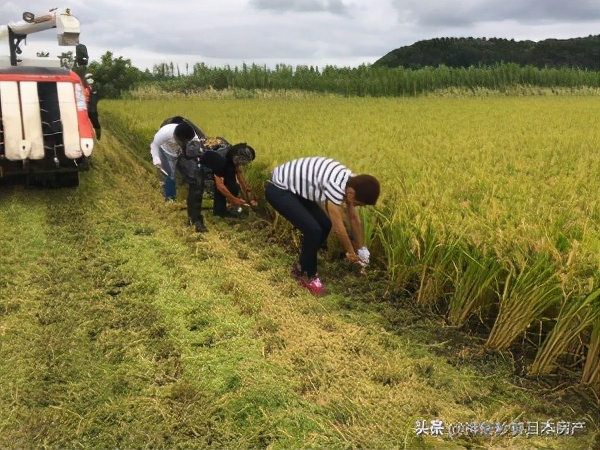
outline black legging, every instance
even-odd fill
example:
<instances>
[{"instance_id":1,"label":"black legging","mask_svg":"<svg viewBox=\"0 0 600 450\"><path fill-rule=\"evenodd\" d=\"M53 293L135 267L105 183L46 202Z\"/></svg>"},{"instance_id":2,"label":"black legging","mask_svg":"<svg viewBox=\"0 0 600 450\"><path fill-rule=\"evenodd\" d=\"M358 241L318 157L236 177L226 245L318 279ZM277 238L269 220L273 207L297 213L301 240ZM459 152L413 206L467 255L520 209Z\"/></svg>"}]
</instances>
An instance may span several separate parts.
<instances>
[{"instance_id":1,"label":"black legging","mask_svg":"<svg viewBox=\"0 0 600 450\"><path fill-rule=\"evenodd\" d=\"M318 203L301 197L287 190L282 189L269 182L266 187L265 193L267 201L272 205L275 210L285 218L297 229L302 233L302 241L299 261L302 272L306 272L307 276L310 278L315 276L317 272L317 253L320 247L326 242L332 227L331 221L325 212Z\"/></svg>"}]
</instances>

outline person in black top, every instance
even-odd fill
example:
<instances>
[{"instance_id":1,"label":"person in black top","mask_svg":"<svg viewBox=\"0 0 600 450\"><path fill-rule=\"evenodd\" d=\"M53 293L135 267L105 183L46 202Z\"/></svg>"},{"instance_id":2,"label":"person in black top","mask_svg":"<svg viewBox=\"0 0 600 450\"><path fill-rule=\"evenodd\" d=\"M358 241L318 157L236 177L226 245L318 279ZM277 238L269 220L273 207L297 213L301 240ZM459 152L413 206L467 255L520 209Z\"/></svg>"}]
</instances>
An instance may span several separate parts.
<instances>
[{"instance_id":1,"label":"person in black top","mask_svg":"<svg viewBox=\"0 0 600 450\"><path fill-rule=\"evenodd\" d=\"M253 148L245 143L240 143L217 150L217 152L223 159L219 165L211 169L214 176L215 188L213 207L213 215L220 217L239 217L240 215L237 208L242 207L254 206L258 205L251 193L252 192L243 174L243 167L251 163L255 158L255 152ZM241 189L248 196L247 200L239 197ZM228 201L235 209L229 210L227 206Z\"/></svg>"},{"instance_id":2,"label":"person in black top","mask_svg":"<svg viewBox=\"0 0 600 450\"><path fill-rule=\"evenodd\" d=\"M91 73L87 73L85 76L85 80L86 84L85 89L85 95L87 103L88 116L93 127L95 131L97 141L101 139L101 125L99 121L97 105L99 100L98 94L94 87L94 81L93 77Z\"/></svg>"},{"instance_id":3,"label":"person in black top","mask_svg":"<svg viewBox=\"0 0 600 450\"><path fill-rule=\"evenodd\" d=\"M188 186L187 206L189 222L194 225L197 232L207 232L201 212L205 183L209 177L213 177L215 185L213 212L216 216L225 217L239 216L227 209L227 201L236 206L256 206L256 202L251 194L251 190L243 174L242 168L256 158L254 149L245 143L231 145L224 139L219 137L209 138L203 135L200 139L190 141L182 149L177 161L177 167L184 181ZM242 188L248 197L249 204L238 196ZM194 126L189 121L185 120L186 125Z\"/></svg>"}]
</instances>

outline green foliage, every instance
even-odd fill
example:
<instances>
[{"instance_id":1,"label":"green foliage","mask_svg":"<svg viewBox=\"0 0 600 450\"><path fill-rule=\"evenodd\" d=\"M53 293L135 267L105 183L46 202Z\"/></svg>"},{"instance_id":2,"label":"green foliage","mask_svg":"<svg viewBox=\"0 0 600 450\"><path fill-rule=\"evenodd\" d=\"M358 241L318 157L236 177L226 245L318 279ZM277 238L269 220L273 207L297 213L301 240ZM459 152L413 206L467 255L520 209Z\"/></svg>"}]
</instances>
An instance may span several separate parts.
<instances>
[{"instance_id":1,"label":"green foliage","mask_svg":"<svg viewBox=\"0 0 600 450\"><path fill-rule=\"evenodd\" d=\"M393 68L400 67L411 69L419 69L427 67L437 67L443 65L454 68L467 68L473 66L493 66L501 62L514 63L520 66L531 66L539 68L576 68L600 71L600 61L598 51L600 44L600 35L565 40L548 39L537 42L490 38L438 38L416 42L415 44L395 49L376 61L373 65Z\"/></svg>"},{"instance_id":2,"label":"green foliage","mask_svg":"<svg viewBox=\"0 0 600 450\"><path fill-rule=\"evenodd\" d=\"M93 61L89 64L87 71L93 74L98 94L101 98L120 98L123 92L133 89L136 84L142 81L151 79L149 73L142 72L138 69L132 66L131 61L122 57L114 58L112 52L108 51L101 57L100 62Z\"/></svg>"},{"instance_id":3,"label":"green foliage","mask_svg":"<svg viewBox=\"0 0 600 450\"><path fill-rule=\"evenodd\" d=\"M395 97L418 96L436 93L442 95L446 92L465 92L471 94L490 93L538 95L558 89L600 89L600 72L596 72L572 68L536 68L530 65L522 67L515 63L497 63L488 67L453 68L445 65L417 69L391 68L366 64L355 68L342 68L327 66L321 70L317 67L278 65L273 69L256 65L237 67L209 67L203 64L196 64L189 75L165 75L161 72L155 72L151 78L146 77L142 90L148 90L148 86L156 86L159 91L188 95L208 90L222 91L226 89L237 92L275 91L279 92L304 91L345 96Z\"/></svg>"}]
</instances>

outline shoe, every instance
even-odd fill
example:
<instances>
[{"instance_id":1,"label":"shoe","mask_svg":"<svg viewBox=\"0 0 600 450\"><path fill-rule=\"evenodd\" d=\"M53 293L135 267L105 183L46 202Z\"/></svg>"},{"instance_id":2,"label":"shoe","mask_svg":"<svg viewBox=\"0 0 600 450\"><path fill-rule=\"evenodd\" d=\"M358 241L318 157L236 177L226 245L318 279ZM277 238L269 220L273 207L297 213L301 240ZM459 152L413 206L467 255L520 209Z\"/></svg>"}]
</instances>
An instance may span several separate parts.
<instances>
[{"instance_id":1,"label":"shoe","mask_svg":"<svg viewBox=\"0 0 600 450\"><path fill-rule=\"evenodd\" d=\"M300 278L300 284L307 289L314 295L318 297L324 295L325 291L325 287L324 286L319 278L315 276L310 280L304 277Z\"/></svg>"},{"instance_id":2,"label":"shoe","mask_svg":"<svg viewBox=\"0 0 600 450\"><path fill-rule=\"evenodd\" d=\"M198 232L205 233L203 232L208 232L208 230L205 225L203 221L203 219L201 219L194 221L190 219L189 220L190 225L194 226L195 231Z\"/></svg>"},{"instance_id":3,"label":"shoe","mask_svg":"<svg viewBox=\"0 0 600 450\"><path fill-rule=\"evenodd\" d=\"M292 264L291 270L291 274L295 279L300 280L302 273L299 265L296 262Z\"/></svg>"},{"instance_id":4,"label":"shoe","mask_svg":"<svg viewBox=\"0 0 600 450\"><path fill-rule=\"evenodd\" d=\"M195 231L198 232L205 233L203 232L208 232L208 230L207 228L202 221L196 221L194 224Z\"/></svg>"}]
</instances>

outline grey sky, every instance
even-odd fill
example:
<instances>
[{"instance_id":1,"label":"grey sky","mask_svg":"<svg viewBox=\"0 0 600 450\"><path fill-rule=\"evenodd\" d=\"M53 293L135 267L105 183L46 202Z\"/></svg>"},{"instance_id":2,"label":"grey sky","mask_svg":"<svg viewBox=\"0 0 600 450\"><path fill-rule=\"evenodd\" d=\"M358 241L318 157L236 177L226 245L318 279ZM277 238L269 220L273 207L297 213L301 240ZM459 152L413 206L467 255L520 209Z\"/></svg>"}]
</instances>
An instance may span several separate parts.
<instances>
[{"instance_id":1,"label":"grey sky","mask_svg":"<svg viewBox=\"0 0 600 450\"><path fill-rule=\"evenodd\" d=\"M25 9L39 15L56 6L68 6L81 23L80 41L87 45L91 60L97 60L108 51L131 60L134 66L144 70L162 62L178 64L182 71L202 61L209 66L238 66L255 63L272 67L279 62L292 65L304 64L322 67L328 64L340 67L370 64L393 49L436 37L493 37L520 40L565 39L600 34L600 0L258 0L181 0L169 2L162 0L75 0L61 4L44 0L0 0L0 23L20 20ZM46 42L56 38L52 30L28 37L26 49L43 49Z\"/></svg>"}]
</instances>

